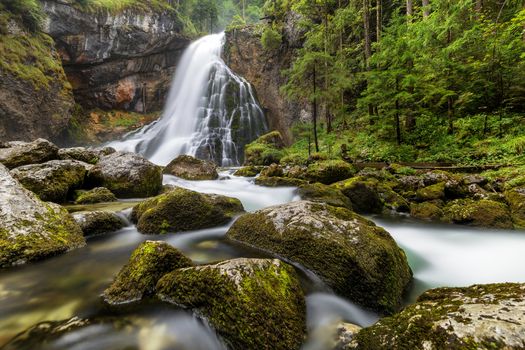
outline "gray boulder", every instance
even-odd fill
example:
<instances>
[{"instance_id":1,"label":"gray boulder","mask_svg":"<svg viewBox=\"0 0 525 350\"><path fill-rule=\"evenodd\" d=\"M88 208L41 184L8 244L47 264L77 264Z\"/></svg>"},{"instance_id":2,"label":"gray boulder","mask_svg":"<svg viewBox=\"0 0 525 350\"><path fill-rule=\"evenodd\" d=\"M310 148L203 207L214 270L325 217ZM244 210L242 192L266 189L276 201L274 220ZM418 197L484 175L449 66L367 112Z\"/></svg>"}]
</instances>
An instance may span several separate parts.
<instances>
[{"instance_id":1,"label":"gray boulder","mask_svg":"<svg viewBox=\"0 0 525 350\"><path fill-rule=\"evenodd\" d=\"M91 212L79 212L72 214L74 219L80 227L85 237L86 236L93 236L116 231L120 229L124 226L124 222L117 214L105 211L95 211Z\"/></svg>"},{"instance_id":2,"label":"gray boulder","mask_svg":"<svg viewBox=\"0 0 525 350\"><path fill-rule=\"evenodd\" d=\"M218 178L217 167L213 162L201 160L188 155L181 155L170 162L164 169L164 173L190 180L213 180Z\"/></svg>"},{"instance_id":3,"label":"gray boulder","mask_svg":"<svg viewBox=\"0 0 525 350\"><path fill-rule=\"evenodd\" d=\"M58 147L52 143L44 139L38 139L32 142L13 141L3 144L4 147L0 147L0 163L11 169L24 165L41 163L58 158Z\"/></svg>"}]
</instances>

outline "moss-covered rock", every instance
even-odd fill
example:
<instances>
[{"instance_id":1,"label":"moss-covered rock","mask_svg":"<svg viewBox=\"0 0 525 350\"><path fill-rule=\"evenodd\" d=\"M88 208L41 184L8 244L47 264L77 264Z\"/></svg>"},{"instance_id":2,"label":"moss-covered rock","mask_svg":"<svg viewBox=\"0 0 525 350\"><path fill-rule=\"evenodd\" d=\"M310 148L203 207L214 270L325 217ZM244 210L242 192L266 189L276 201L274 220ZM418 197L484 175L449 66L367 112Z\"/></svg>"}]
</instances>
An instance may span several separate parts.
<instances>
[{"instance_id":1,"label":"moss-covered rock","mask_svg":"<svg viewBox=\"0 0 525 350\"><path fill-rule=\"evenodd\" d=\"M71 148L66 148L58 150L58 155L60 159L65 160L76 160L84 162L90 164L96 164L100 158L103 154L99 150L89 149L82 147L73 147Z\"/></svg>"},{"instance_id":2,"label":"moss-covered rock","mask_svg":"<svg viewBox=\"0 0 525 350\"><path fill-rule=\"evenodd\" d=\"M244 177L254 177L259 174L262 170L263 169L262 167L254 166L246 166L236 170L233 175L235 176Z\"/></svg>"},{"instance_id":3,"label":"moss-covered rock","mask_svg":"<svg viewBox=\"0 0 525 350\"><path fill-rule=\"evenodd\" d=\"M104 187L97 187L88 191L82 190L75 191L75 204L92 204L117 201L116 197L111 191Z\"/></svg>"},{"instance_id":4,"label":"moss-covered rock","mask_svg":"<svg viewBox=\"0 0 525 350\"><path fill-rule=\"evenodd\" d=\"M42 202L31 192L22 187L20 183L10 175L8 170L1 164L0 167L0 268L38 260L65 252L86 245L80 228L65 209L55 204Z\"/></svg>"},{"instance_id":5,"label":"moss-covered rock","mask_svg":"<svg viewBox=\"0 0 525 350\"><path fill-rule=\"evenodd\" d=\"M385 208L389 209L390 211L401 212L408 212L410 209L410 204L405 198L394 191L387 185L383 185L379 184L377 187L379 197L382 201Z\"/></svg>"},{"instance_id":6,"label":"moss-covered rock","mask_svg":"<svg viewBox=\"0 0 525 350\"><path fill-rule=\"evenodd\" d=\"M229 222L236 215L244 211L242 204L238 199L219 195L209 194L203 194L193 191L181 188L176 188L156 197L144 201L133 208L132 216L132 220L137 223L137 228L140 232L148 234L161 234L169 232L176 232L201 229L223 225Z\"/></svg>"},{"instance_id":7,"label":"moss-covered rock","mask_svg":"<svg viewBox=\"0 0 525 350\"><path fill-rule=\"evenodd\" d=\"M409 306L401 312L393 316L381 319L378 323L357 333L349 348L363 350L429 349L440 350L503 349L524 349L525 323L523 316L525 312L525 284L492 284L490 285L479 285L463 288L443 288L431 290L423 294L414 305Z\"/></svg>"},{"instance_id":8,"label":"moss-covered rock","mask_svg":"<svg viewBox=\"0 0 525 350\"><path fill-rule=\"evenodd\" d=\"M445 182L440 182L435 184L434 184L417 190L416 195L417 200L421 202L441 199L445 199Z\"/></svg>"},{"instance_id":9,"label":"moss-covered rock","mask_svg":"<svg viewBox=\"0 0 525 350\"><path fill-rule=\"evenodd\" d=\"M511 213L514 224L517 228L525 228L525 187L520 188L516 188L509 190L504 193L506 200L511 210Z\"/></svg>"},{"instance_id":10,"label":"moss-covered rock","mask_svg":"<svg viewBox=\"0 0 525 350\"><path fill-rule=\"evenodd\" d=\"M411 216L419 219L428 220L439 220L443 215L443 210L436 203L436 201L428 201L430 202L415 203L411 203L410 208L410 212Z\"/></svg>"},{"instance_id":11,"label":"moss-covered rock","mask_svg":"<svg viewBox=\"0 0 525 350\"><path fill-rule=\"evenodd\" d=\"M15 141L9 142L3 145L5 147L0 147L0 163L11 169L25 165L42 163L51 160L58 159L58 147L52 143L44 139L38 139L32 142L25 142Z\"/></svg>"},{"instance_id":12,"label":"moss-covered rock","mask_svg":"<svg viewBox=\"0 0 525 350\"><path fill-rule=\"evenodd\" d=\"M93 211L89 212L77 212L72 215L74 219L80 227L82 231L84 236L90 236L99 235L107 233L116 231L120 229L124 226L124 222L119 216L114 213L109 212L105 211Z\"/></svg>"},{"instance_id":13,"label":"moss-covered rock","mask_svg":"<svg viewBox=\"0 0 525 350\"><path fill-rule=\"evenodd\" d=\"M326 160L313 163L309 165L304 176L305 179L312 182L319 182L325 184L330 184L346 179L350 178L356 174L356 170L353 166L346 162L342 160Z\"/></svg>"},{"instance_id":14,"label":"moss-covered rock","mask_svg":"<svg viewBox=\"0 0 525 350\"><path fill-rule=\"evenodd\" d=\"M327 203L326 204L337 207L343 207L351 210L353 209L351 201L340 191L329 186L318 183L312 184L303 184L299 186L297 192L302 199L315 202Z\"/></svg>"},{"instance_id":15,"label":"moss-covered rock","mask_svg":"<svg viewBox=\"0 0 525 350\"><path fill-rule=\"evenodd\" d=\"M476 226L502 228L513 228L512 218L508 206L503 203L497 202L490 200L482 200L476 201L469 199L460 199L450 202L445 206L443 220L449 222L460 224Z\"/></svg>"},{"instance_id":16,"label":"moss-covered rock","mask_svg":"<svg viewBox=\"0 0 525 350\"><path fill-rule=\"evenodd\" d=\"M104 301L108 304L113 305L125 304L141 300L143 297L155 294L155 286L161 277L175 269L192 266L192 261L175 248L165 242L159 241L147 241L140 244L133 252L128 262L120 271L116 276L112 284L104 291L102 296Z\"/></svg>"},{"instance_id":17,"label":"moss-covered rock","mask_svg":"<svg viewBox=\"0 0 525 350\"><path fill-rule=\"evenodd\" d=\"M133 153L125 152L115 152L108 155L102 156L99 161L88 173L88 181L90 186L97 187L106 187L119 198L126 198L149 197L158 194L162 188L162 168L150 162L141 156Z\"/></svg>"},{"instance_id":18,"label":"moss-covered rock","mask_svg":"<svg viewBox=\"0 0 525 350\"><path fill-rule=\"evenodd\" d=\"M272 177L260 176L255 179L255 184L262 186L271 187L279 187L300 186L307 183L306 181L294 178L284 177Z\"/></svg>"},{"instance_id":19,"label":"moss-covered rock","mask_svg":"<svg viewBox=\"0 0 525 350\"><path fill-rule=\"evenodd\" d=\"M241 216L228 231L227 238L249 244L299 263L318 274L335 292L379 311L392 312L400 305L402 295L411 279L411 272L404 253L385 230L347 209L308 201L300 201L271 207Z\"/></svg>"},{"instance_id":20,"label":"moss-covered rock","mask_svg":"<svg viewBox=\"0 0 525 350\"><path fill-rule=\"evenodd\" d=\"M28 165L22 166L11 170L11 175L19 181L25 187L39 196L39 198L45 201L50 201L58 203L62 203L66 202L68 197L72 195L74 190L79 188L83 185L86 174L86 168L82 162L70 160L52 160L45 163Z\"/></svg>"},{"instance_id":21,"label":"moss-covered rock","mask_svg":"<svg viewBox=\"0 0 525 350\"><path fill-rule=\"evenodd\" d=\"M280 134L278 131L273 131L260 137L245 147L245 165L249 165L260 166L265 165L267 166L273 163L279 163L284 154L282 150L284 147L284 143Z\"/></svg>"},{"instance_id":22,"label":"moss-covered rock","mask_svg":"<svg viewBox=\"0 0 525 350\"><path fill-rule=\"evenodd\" d=\"M264 168L263 169L260 173L260 176L265 177L283 177L284 175L284 171L282 167L279 165L274 163L269 166Z\"/></svg>"},{"instance_id":23,"label":"moss-covered rock","mask_svg":"<svg viewBox=\"0 0 525 350\"><path fill-rule=\"evenodd\" d=\"M339 190L350 199L355 210L362 213L381 213L383 209L383 203L379 194L378 187L378 181L375 179L368 179L361 176L357 176L348 180L338 182L332 185L334 188Z\"/></svg>"},{"instance_id":24,"label":"moss-covered rock","mask_svg":"<svg viewBox=\"0 0 525 350\"><path fill-rule=\"evenodd\" d=\"M217 167L213 162L201 160L188 155L181 155L173 160L164 168L163 173L172 175L189 180L214 180L218 178Z\"/></svg>"},{"instance_id":25,"label":"moss-covered rock","mask_svg":"<svg viewBox=\"0 0 525 350\"><path fill-rule=\"evenodd\" d=\"M295 270L290 266L278 260L264 259L248 259L242 258L222 262L214 265L207 265L176 270L164 276L157 284L157 293L162 300L195 309L207 319L232 349L279 349L286 350L299 349L305 335L305 306L303 293Z\"/></svg>"}]
</instances>

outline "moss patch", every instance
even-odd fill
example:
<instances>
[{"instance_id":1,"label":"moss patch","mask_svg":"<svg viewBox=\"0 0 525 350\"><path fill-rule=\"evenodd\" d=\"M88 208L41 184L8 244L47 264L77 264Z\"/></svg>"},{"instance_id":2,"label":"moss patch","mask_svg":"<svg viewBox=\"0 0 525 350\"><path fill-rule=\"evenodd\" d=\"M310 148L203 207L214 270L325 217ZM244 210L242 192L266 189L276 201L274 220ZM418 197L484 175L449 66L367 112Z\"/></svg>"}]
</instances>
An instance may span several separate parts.
<instances>
[{"instance_id":1,"label":"moss patch","mask_svg":"<svg viewBox=\"0 0 525 350\"><path fill-rule=\"evenodd\" d=\"M75 192L76 199L75 200L75 204L92 204L108 202L114 202L118 200L111 191L106 188L102 187L98 187L88 191L80 190Z\"/></svg>"},{"instance_id":2,"label":"moss patch","mask_svg":"<svg viewBox=\"0 0 525 350\"><path fill-rule=\"evenodd\" d=\"M443 220L449 222L466 225L501 228L504 229L513 228L512 220L508 206L503 203L497 202L490 200L482 200L476 201L468 199L460 199L450 202L445 206Z\"/></svg>"}]
</instances>

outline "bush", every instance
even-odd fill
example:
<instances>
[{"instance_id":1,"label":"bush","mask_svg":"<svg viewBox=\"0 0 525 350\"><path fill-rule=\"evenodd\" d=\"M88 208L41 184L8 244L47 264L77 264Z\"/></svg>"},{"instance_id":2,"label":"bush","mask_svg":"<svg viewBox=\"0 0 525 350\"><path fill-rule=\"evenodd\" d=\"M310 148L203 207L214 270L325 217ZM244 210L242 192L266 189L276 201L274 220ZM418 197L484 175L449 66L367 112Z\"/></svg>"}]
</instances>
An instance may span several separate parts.
<instances>
[{"instance_id":1,"label":"bush","mask_svg":"<svg viewBox=\"0 0 525 350\"><path fill-rule=\"evenodd\" d=\"M261 37L261 43L264 48L264 49L272 51L275 50L279 49L280 46L282 42L282 37L280 33L276 30L269 26L265 28Z\"/></svg>"}]
</instances>

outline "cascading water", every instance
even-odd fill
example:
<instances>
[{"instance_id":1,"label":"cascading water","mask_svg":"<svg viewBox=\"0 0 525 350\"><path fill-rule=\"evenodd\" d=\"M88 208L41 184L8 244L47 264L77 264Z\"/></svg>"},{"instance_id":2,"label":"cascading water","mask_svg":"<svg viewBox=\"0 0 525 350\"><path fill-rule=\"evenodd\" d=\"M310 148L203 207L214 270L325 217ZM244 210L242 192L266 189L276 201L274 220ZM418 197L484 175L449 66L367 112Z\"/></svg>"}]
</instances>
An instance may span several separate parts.
<instances>
[{"instance_id":1,"label":"cascading water","mask_svg":"<svg viewBox=\"0 0 525 350\"><path fill-rule=\"evenodd\" d=\"M108 144L118 150L137 152L142 154L155 163L165 165L178 155L185 154L212 161L221 166L234 166L242 163L244 146L268 130L263 111L258 104L251 86L245 79L234 74L221 58L222 49L224 42L224 33L206 36L192 43L184 53L179 64L162 117L157 121L127 136L122 140Z\"/></svg>"}]
</instances>

